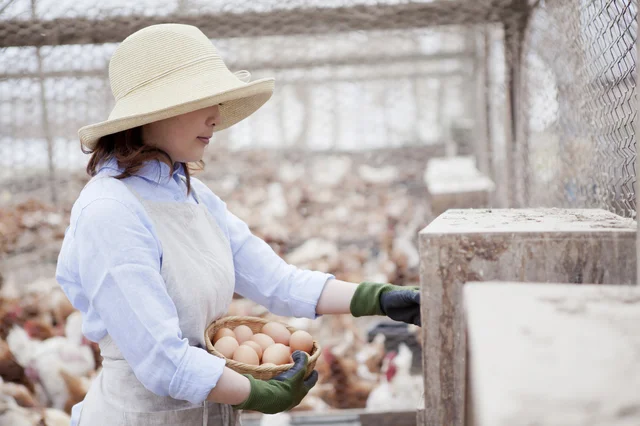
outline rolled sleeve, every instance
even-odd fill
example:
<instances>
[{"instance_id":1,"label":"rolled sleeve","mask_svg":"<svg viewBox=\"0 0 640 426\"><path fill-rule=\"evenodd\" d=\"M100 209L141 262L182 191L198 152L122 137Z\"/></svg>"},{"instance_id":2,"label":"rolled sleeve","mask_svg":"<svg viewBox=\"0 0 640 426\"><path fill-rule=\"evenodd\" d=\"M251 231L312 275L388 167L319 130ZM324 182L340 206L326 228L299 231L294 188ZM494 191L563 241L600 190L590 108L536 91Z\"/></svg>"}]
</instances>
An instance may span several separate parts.
<instances>
[{"instance_id":1,"label":"rolled sleeve","mask_svg":"<svg viewBox=\"0 0 640 426\"><path fill-rule=\"evenodd\" d=\"M199 403L205 400L212 388L214 388L221 376L225 366L225 360L221 358L210 355L205 350L193 347L188 347L184 357L178 367L169 386L169 394L176 399L186 400L193 403Z\"/></svg>"},{"instance_id":2,"label":"rolled sleeve","mask_svg":"<svg viewBox=\"0 0 640 426\"><path fill-rule=\"evenodd\" d=\"M241 295L261 304L275 314L285 316L304 317L314 319L319 316L316 312L317 303L327 281L335 277L330 274L314 271L300 269L287 263L273 251L269 245L261 239L252 234L247 224L226 209L226 222L233 254L236 278L236 292Z\"/></svg>"},{"instance_id":3,"label":"rolled sleeve","mask_svg":"<svg viewBox=\"0 0 640 426\"><path fill-rule=\"evenodd\" d=\"M161 248L149 222L145 221L142 212L135 212L130 207L115 199L98 199L85 206L78 219L73 238L77 247L80 283L88 301L88 315L101 322L140 382L153 393L200 404L216 384L224 369L224 361L209 354L202 349L190 346L187 339L182 337L176 307L168 293L161 273Z\"/></svg>"}]
</instances>

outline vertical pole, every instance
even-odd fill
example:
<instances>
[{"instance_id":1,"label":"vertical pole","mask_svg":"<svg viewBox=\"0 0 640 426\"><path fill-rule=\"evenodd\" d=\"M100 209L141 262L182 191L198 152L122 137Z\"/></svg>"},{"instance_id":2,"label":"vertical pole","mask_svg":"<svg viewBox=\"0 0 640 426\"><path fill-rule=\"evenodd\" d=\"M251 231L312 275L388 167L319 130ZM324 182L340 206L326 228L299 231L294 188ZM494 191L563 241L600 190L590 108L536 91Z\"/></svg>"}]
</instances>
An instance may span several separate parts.
<instances>
[{"instance_id":1,"label":"vertical pole","mask_svg":"<svg viewBox=\"0 0 640 426\"><path fill-rule=\"evenodd\" d=\"M638 194L640 194L640 179L638 179L640 168L640 155L638 155L638 131L640 128L640 124L637 115L636 117L635 123L636 141L636 185L635 191L636 213L636 286L640 277L640 226L637 225L640 224L640 204L638 201ZM636 64L636 81L639 81L640 73ZM640 45L636 42L637 54L640 54ZM640 28L636 36L636 40L638 40L637 35L640 35ZM636 20L637 18L640 24L640 18L636 15ZM640 58L640 56L636 56L636 58ZM636 103L636 108L639 106Z\"/></svg>"},{"instance_id":2,"label":"vertical pole","mask_svg":"<svg viewBox=\"0 0 640 426\"><path fill-rule=\"evenodd\" d=\"M414 110L414 125L412 131L412 138L413 140L409 143L417 146L420 145L420 132L419 132L422 115L420 97L419 80L416 76L410 79L410 85L415 109Z\"/></svg>"},{"instance_id":3,"label":"vertical pole","mask_svg":"<svg viewBox=\"0 0 640 426\"><path fill-rule=\"evenodd\" d=\"M513 26L505 22L504 29L505 69L506 73L505 80L505 116L505 160L506 164L505 173L505 185L507 196L507 207L515 207L515 162L514 160L516 132L515 133L516 90L517 86L516 79L516 70L514 54L514 48L517 44Z\"/></svg>"},{"instance_id":4,"label":"vertical pole","mask_svg":"<svg viewBox=\"0 0 640 426\"><path fill-rule=\"evenodd\" d=\"M46 89L44 81L44 77L41 53L41 47L36 47L37 66L40 97L40 102L41 106L40 111L43 129L43 133L47 143L49 181L51 200L56 205L58 201L57 187L56 186L54 156L54 146L51 134L48 118L48 108L46 96ZM31 11L32 19L36 20L36 0L31 0Z\"/></svg>"},{"instance_id":5,"label":"vertical pole","mask_svg":"<svg viewBox=\"0 0 640 426\"><path fill-rule=\"evenodd\" d=\"M526 175L525 165L523 161L524 155L525 123L523 111L524 80L522 74L522 55L524 38L528 17L526 5L524 2L521 15L516 15L512 18L504 22L505 40L505 46L507 98L506 112L507 116L506 130L507 134L505 143L506 147L508 202L508 207L521 207L524 203L524 181L522 177Z\"/></svg>"},{"instance_id":6,"label":"vertical pole","mask_svg":"<svg viewBox=\"0 0 640 426\"><path fill-rule=\"evenodd\" d=\"M489 139L490 141L489 128L489 115L487 75L488 75L487 63L488 43L486 27L475 32L477 41L475 48L474 64L475 88L474 123L477 137L475 147L478 170L489 177L491 173Z\"/></svg>"}]
</instances>

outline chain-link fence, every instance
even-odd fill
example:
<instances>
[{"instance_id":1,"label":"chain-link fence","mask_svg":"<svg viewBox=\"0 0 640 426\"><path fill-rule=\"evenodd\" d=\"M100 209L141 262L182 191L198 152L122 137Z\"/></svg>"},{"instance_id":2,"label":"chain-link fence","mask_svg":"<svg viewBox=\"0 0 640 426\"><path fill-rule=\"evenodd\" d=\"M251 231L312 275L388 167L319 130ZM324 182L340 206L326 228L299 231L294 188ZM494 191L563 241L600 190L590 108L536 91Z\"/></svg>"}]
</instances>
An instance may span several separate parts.
<instances>
[{"instance_id":1,"label":"chain-link fence","mask_svg":"<svg viewBox=\"0 0 640 426\"><path fill-rule=\"evenodd\" d=\"M88 178L83 171L87 158L82 154L76 131L80 126L105 120L114 103L108 83L108 62L119 41L139 28L164 21L194 24L209 35L232 71L248 69L253 79L275 76L277 88L272 99L252 117L217 135L206 153L207 168L198 176L285 259L299 266L331 272L348 281L375 280L409 285L418 283L417 232L432 219L422 174L429 159L451 154L474 155L478 169L495 181L494 206L603 207L629 217L635 211L635 67L636 3L630 0L566 1L488 0L484 1L282 0L236 1L202 0L84 3L73 1L0 0L0 196L1 252L6 255L5 278L20 283L51 276L71 204ZM323 342L327 355L319 363L323 379L302 407L307 410L365 408L370 394L389 377L390 354L397 351L397 386L423 386L419 377L420 337L412 328L397 329L374 321L353 322L348 318L324 318L307 327ZM382 410L415 409L415 402L382 393ZM265 315L263 311L238 300L237 314Z\"/></svg>"},{"instance_id":2,"label":"chain-link fence","mask_svg":"<svg viewBox=\"0 0 640 426\"><path fill-rule=\"evenodd\" d=\"M523 130L522 146L518 147L522 169L518 191L519 205L563 207L601 207L629 217L635 216L635 166L636 152L634 123L637 113L635 92L636 80L636 65L637 3L631 0L613 0L609 1L546 1L539 4L530 15L525 33L522 61L523 84L520 114Z\"/></svg>"}]
</instances>

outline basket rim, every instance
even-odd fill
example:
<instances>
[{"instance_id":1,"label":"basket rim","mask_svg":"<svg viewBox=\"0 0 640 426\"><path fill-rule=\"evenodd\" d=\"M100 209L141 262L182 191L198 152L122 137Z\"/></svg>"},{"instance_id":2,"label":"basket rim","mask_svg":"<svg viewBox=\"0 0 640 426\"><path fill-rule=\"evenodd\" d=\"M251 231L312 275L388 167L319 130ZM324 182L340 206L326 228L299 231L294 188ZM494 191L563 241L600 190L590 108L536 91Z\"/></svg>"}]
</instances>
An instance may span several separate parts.
<instances>
[{"instance_id":1,"label":"basket rim","mask_svg":"<svg viewBox=\"0 0 640 426\"><path fill-rule=\"evenodd\" d=\"M227 358L214 348L210 337L212 330L216 331L227 323L233 322L266 324L270 322L275 322L285 326L291 333L299 330L279 320L268 320L259 317L245 316L227 316L211 322L205 330L205 342L209 353L225 360L227 366L231 367L240 368L248 372L263 373L278 373L286 371L293 367L295 363L290 363L273 366L268 366L262 365L256 366L239 362L232 359ZM309 354L303 351L309 357L308 366L314 365L321 353L321 345L314 339L313 341L312 354Z\"/></svg>"}]
</instances>

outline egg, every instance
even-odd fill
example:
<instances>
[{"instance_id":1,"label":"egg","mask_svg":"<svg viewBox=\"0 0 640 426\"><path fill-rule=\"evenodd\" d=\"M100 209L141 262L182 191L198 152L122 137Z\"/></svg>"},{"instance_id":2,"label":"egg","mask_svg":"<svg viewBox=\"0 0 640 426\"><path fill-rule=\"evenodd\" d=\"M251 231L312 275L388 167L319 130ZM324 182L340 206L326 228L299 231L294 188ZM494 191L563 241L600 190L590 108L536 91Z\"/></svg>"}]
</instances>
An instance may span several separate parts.
<instances>
[{"instance_id":1,"label":"egg","mask_svg":"<svg viewBox=\"0 0 640 426\"><path fill-rule=\"evenodd\" d=\"M250 340L254 341L260 345L264 352L267 348L275 343L273 339L265 334L261 333L256 333Z\"/></svg>"},{"instance_id":2,"label":"egg","mask_svg":"<svg viewBox=\"0 0 640 426\"><path fill-rule=\"evenodd\" d=\"M232 358L235 351L239 345L235 338L230 336L223 336L214 344L214 348L220 352L225 358Z\"/></svg>"},{"instance_id":3,"label":"egg","mask_svg":"<svg viewBox=\"0 0 640 426\"><path fill-rule=\"evenodd\" d=\"M240 345L247 341L250 340L253 335L252 331L248 326L244 325L240 325L235 328L234 331L236 339Z\"/></svg>"},{"instance_id":4,"label":"egg","mask_svg":"<svg viewBox=\"0 0 640 426\"><path fill-rule=\"evenodd\" d=\"M287 328L282 324L275 322L269 322L263 326L261 332L269 336L277 343L285 345L289 345L291 334Z\"/></svg>"},{"instance_id":5,"label":"egg","mask_svg":"<svg viewBox=\"0 0 640 426\"><path fill-rule=\"evenodd\" d=\"M230 336L235 338L235 334L231 329L227 328L220 328L216 333L213 338L214 345L221 337L227 336Z\"/></svg>"},{"instance_id":6,"label":"egg","mask_svg":"<svg viewBox=\"0 0 640 426\"><path fill-rule=\"evenodd\" d=\"M290 357L290 352L288 347L284 345L279 343L275 343L274 345L270 346L265 350L263 354L262 359L264 363L272 363L277 365L281 365L289 363Z\"/></svg>"},{"instance_id":7,"label":"egg","mask_svg":"<svg viewBox=\"0 0 640 426\"><path fill-rule=\"evenodd\" d=\"M259 359L261 359L263 352L263 350L261 346L256 342L252 340L251 340L244 342L243 345L249 346L254 349L254 350L257 354Z\"/></svg>"},{"instance_id":8,"label":"egg","mask_svg":"<svg viewBox=\"0 0 640 426\"><path fill-rule=\"evenodd\" d=\"M253 365L259 365L259 359L257 354L253 348L244 344L238 347L233 354L233 360L246 364Z\"/></svg>"},{"instance_id":9,"label":"egg","mask_svg":"<svg viewBox=\"0 0 640 426\"><path fill-rule=\"evenodd\" d=\"M290 340L290 344L291 352L294 352L296 350L300 350L310 354L312 350L313 346L313 338L307 331L299 330L294 332L291 336Z\"/></svg>"}]
</instances>

